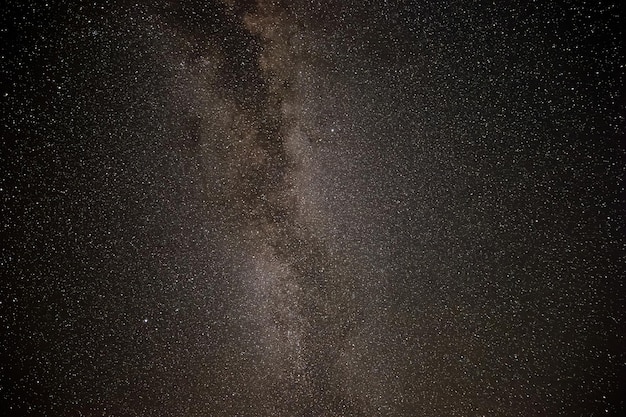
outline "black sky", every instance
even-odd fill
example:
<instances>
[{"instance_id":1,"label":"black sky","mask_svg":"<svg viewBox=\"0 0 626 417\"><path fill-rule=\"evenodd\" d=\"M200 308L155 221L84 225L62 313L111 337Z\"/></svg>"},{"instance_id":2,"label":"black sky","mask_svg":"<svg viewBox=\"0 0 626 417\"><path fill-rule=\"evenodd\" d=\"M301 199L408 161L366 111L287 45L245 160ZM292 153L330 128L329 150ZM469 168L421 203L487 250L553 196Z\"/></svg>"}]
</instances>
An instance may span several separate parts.
<instances>
[{"instance_id":1,"label":"black sky","mask_svg":"<svg viewBox=\"0 0 626 417\"><path fill-rule=\"evenodd\" d=\"M3 416L535 416L621 415L624 411L625 342L624 337L624 155L624 12L617 2L327 1L216 1L14 2L2 6L1 111L2 140L0 190L2 206L0 389Z\"/></svg>"}]
</instances>

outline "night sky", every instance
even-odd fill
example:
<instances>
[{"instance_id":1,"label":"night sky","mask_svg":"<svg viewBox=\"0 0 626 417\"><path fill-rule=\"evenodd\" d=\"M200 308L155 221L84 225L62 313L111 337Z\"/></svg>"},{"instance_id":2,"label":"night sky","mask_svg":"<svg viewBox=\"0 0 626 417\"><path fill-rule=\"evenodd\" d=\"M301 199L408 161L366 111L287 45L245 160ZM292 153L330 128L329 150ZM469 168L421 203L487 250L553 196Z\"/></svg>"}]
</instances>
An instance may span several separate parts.
<instances>
[{"instance_id":1,"label":"night sky","mask_svg":"<svg viewBox=\"0 0 626 417\"><path fill-rule=\"evenodd\" d=\"M179 0L83 2L7 1L1 7L0 107L1 157L0 415L5 416L433 416L626 416L626 191L624 10L617 1L551 1Z\"/></svg>"}]
</instances>

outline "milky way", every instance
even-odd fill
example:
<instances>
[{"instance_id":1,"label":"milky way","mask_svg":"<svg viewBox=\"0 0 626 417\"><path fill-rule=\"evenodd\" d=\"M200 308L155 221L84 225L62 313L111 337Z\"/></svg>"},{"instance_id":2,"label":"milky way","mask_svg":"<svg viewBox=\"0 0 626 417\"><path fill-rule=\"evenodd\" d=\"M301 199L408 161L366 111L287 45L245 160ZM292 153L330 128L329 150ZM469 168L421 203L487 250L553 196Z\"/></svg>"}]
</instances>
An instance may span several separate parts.
<instances>
[{"instance_id":1,"label":"milky way","mask_svg":"<svg viewBox=\"0 0 626 417\"><path fill-rule=\"evenodd\" d=\"M494 416L619 415L623 414L624 350L624 93L623 12L615 2L553 4L468 2L215 0L211 1L117 1L100 4L16 1L2 7L2 202L1 379L2 416Z\"/></svg>"}]
</instances>

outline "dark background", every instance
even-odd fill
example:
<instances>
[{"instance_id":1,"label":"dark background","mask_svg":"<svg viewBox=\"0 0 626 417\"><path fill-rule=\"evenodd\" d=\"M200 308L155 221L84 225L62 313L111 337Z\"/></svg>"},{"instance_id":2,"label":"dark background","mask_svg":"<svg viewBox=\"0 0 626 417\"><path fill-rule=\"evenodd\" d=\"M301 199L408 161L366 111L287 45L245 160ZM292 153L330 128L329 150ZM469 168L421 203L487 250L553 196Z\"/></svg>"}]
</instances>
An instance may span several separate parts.
<instances>
[{"instance_id":1,"label":"dark background","mask_svg":"<svg viewBox=\"0 0 626 417\"><path fill-rule=\"evenodd\" d=\"M7 416L154 415L433 415L621 415L624 411L624 93L623 8L613 2L525 2L293 1L267 9L248 1L229 6L219 2L10 2L2 6L1 114L2 282L0 297L2 414ZM263 329L247 323L263 315L250 297L248 263L268 245L277 253L267 263L293 266L286 283L295 283L304 295L271 295L275 314L303 332L305 385L289 375L290 362L273 362L257 350ZM295 125L310 142L311 157L302 167L289 160L285 149ZM243 22L251 15L266 16L278 35L261 36ZM313 202L306 220L287 196ZM269 157L259 166L237 163L261 151ZM293 196L286 189L298 175L308 178ZM296 116L284 116L285 104L299 108ZM284 69L271 48L288 55ZM249 230L266 233L265 238L249 238Z\"/></svg>"}]
</instances>

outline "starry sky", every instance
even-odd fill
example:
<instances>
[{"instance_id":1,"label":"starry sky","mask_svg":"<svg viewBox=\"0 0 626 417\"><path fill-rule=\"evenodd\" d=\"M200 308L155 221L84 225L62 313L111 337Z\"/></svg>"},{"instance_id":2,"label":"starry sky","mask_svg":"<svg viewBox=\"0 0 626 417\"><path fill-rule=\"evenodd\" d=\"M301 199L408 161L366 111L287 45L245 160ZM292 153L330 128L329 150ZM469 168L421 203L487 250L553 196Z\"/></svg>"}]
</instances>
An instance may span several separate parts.
<instances>
[{"instance_id":1,"label":"starry sky","mask_svg":"<svg viewBox=\"0 0 626 417\"><path fill-rule=\"evenodd\" d=\"M625 411L626 351L625 328L626 192L624 11L617 1L522 1L282 0L26 1L3 2L1 18L0 106L1 156L0 414L10 416L618 416Z\"/></svg>"}]
</instances>

